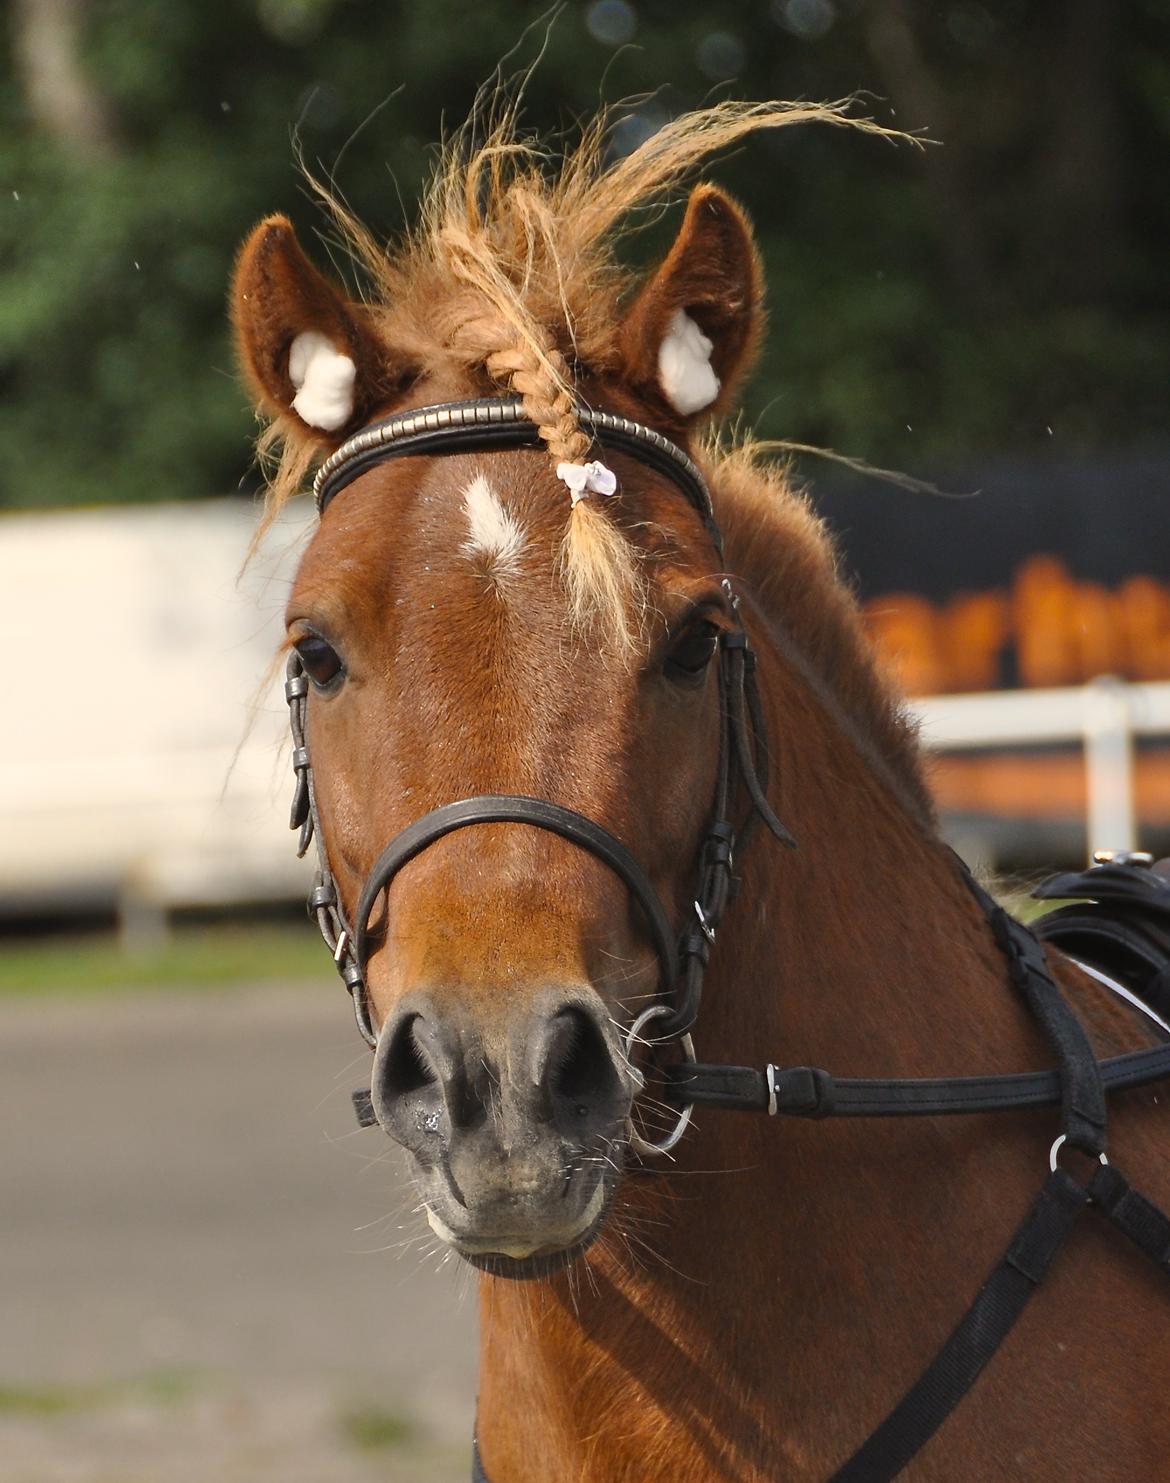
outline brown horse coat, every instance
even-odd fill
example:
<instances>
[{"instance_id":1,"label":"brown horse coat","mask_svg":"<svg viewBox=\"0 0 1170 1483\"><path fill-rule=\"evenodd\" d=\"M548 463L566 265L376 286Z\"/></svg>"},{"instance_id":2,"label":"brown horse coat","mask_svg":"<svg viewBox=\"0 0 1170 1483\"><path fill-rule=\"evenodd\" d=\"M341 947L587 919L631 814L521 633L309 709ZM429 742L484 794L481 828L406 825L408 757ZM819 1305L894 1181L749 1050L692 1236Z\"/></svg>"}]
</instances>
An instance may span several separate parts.
<instances>
[{"instance_id":1,"label":"brown horse coat","mask_svg":"<svg viewBox=\"0 0 1170 1483\"><path fill-rule=\"evenodd\" d=\"M430 807L481 791L525 793L572 805L628 842L673 910L684 910L714 785L718 697L702 645L733 623L707 534L665 479L617 457L618 498L569 506L552 464L575 437L572 392L692 444L710 413L727 409L763 329L758 264L743 212L711 186L695 191L673 250L637 292L604 246L615 219L717 144L790 115L728 106L680 123L607 171L594 137L551 184L505 130L487 151L448 163L418 236L395 256L354 230L382 291L369 305L350 305L307 263L282 217L262 222L240 255L233 305L244 365L284 447L275 500L288 494L310 464L374 414L509 389L522 394L550 450L407 459L370 470L334 499L305 556L288 608L290 639L320 670L308 722L329 859L350 907L383 844ZM804 1124L701 1111L670 1164L652 1176L626 1169L622 1130L599 1111L599 1078L621 1072L616 1033L654 993L654 959L620 884L573 845L511 825L453 835L425 852L394 881L368 979L377 1024L404 1049L390 1075L442 1086L450 1126L443 1167L418 1174L448 1236L534 1251L584 1233L592 1244L572 1265L526 1282L482 1276L479 1444L492 1483L755 1483L826 1479L881 1419L938 1348L1020 1221L1046 1169L1053 1114ZM801 845L794 855L755 840L712 961L696 1038L701 1060L821 1064L844 1076L968 1075L1048 1067L1051 1055L1010 987L1003 959L936 834L917 744L876 665L823 529L783 476L745 449L702 453L758 668L778 777L772 799ZM1129 1480L1167 1475L1170 1300L1155 1269L1090 1216L985 1376L907 1472L916 1479ZM1154 1200L1170 1200L1165 1107L1157 1089L1116 1097L1109 1150ZM352 398L339 426L315 426L299 415L289 351L309 331L352 365ZM683 313L706 339L719 396L699 412L680 412L663 381L662 346ZM568 1162L534 1093L564 1084L566 1064L582 1079L591 1132ZM1102 1055L1142 1042L1130 1014L1065 969ZM574 1213L604 1189L606 1213L587 1230L552 1191L563 1178ZM451 1169L468 1187L450 1199Z\"/></svg>"}]
</instances>

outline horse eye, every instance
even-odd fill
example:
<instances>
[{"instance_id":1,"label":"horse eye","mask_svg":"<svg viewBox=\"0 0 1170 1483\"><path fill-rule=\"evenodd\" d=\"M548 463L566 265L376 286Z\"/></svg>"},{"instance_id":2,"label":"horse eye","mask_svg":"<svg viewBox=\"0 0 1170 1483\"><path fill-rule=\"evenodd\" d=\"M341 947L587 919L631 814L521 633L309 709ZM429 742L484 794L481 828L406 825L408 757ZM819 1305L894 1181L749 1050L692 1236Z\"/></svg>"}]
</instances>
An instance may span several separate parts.
<instances>
[{"instance_id":1,"label":"horse eye","mask_svg":"<svg viewBox=\"0 0 1170 1483\"><path fill-rule=\"evenodd\" d=\"M664 664L664 671L667 677L676 683L696 683L703 675L717 651L720 631L714 623L703 621L689 628L671 650Z\"/></svg>"},{"instance_id":2,"label":"horse eye","mask_svg":"<svg viewBox=\"0 0 1170 1483\"><path fill-rule=\"evenodd\" d=\"M315 686L321 689L330 688L345 673L339 653L326 641L317 634L308 634L296 641L294 646L305 671Z\"/></svg>"}]
</instances>

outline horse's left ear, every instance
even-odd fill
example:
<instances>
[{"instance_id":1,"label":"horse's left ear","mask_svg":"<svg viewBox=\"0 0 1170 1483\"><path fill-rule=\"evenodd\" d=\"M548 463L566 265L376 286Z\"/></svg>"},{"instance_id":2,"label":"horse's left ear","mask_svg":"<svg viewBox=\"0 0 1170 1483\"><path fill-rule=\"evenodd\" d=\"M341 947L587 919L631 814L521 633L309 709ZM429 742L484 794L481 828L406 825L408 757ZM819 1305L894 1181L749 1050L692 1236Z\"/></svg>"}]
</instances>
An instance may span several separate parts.
<instances>
[{"instance_id":1,"label":"horse's left ear","mask_svg":"<svg viewBox=\"0 0 1170 1483\"><path fill-rule=\"evenodd\" d=\"M664 401L670 410L685 421L726 411L753 361L763 328L762 275L752 233L743 211L721 189L702 184L691 193L681 230L665 260L642 288L622 329L622 348L626 378L635 390Z\"/></svg>"}]
</instances>

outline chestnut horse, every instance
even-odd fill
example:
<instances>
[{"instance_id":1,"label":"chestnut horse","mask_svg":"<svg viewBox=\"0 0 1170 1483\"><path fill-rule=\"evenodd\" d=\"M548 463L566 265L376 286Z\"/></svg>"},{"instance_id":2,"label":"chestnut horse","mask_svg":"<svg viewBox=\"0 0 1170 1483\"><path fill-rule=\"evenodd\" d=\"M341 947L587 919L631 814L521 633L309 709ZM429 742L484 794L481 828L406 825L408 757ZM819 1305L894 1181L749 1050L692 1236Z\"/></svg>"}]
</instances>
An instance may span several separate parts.
<instances>
[{"instance_id":1,"label":"chestnut horse","mask_svg":"<svg viewBox=\"0 0 1170 1483\"><path fill-rule=\"evenodd\" d=\"M515 398L534 436L527 445L458 445L363 464L331 498L301 564L286 612L313 771L313 816L342 915L351 921L384 846L430 810L479 794L539 799L592 821L627 850L676 927L687 918L723 756L718 651L742 625L759 662L760 732L771 738L771 802L800 845L785 851L762 830L734 863L740 886L721 927L694 1033L701 1061L760 1065L781 1057L859 1076L966 1076L1049 1068L1053 1052L1016 992L984 913L939 837L914 732L874 656L824 530L802 496L747 443L721 448L702 434L731 409L764 330L759 262L745 214L715 185L694 188L674 246L640 283L613 250L623 221L677 183L703 155L757 128L808 119L847 123L837 108L724 105L673 121L632 155L607 164L599 128L554 169L503 120L479 147L461 140L445 156L416 232L387 249L333 205L373 289L355 304L308 263L284 217L262 221L241 250L232 302L242 361L278 454L270 510L358 430L392 414L485 397ZM1029 1206L1060 1124L1051 1110L890 1121L781 1121L702 1108L653 1178L630 1129L665 1131L675 1112L651 1100L626 1054L625 1033L664 987L645 900L581 840L513 818L435 836L374 889L372 934L351 983L375 1045L371 1098L385 1131L404 1145L433 1231L482 1271L478 1448L492 1483L823 1480L850 1456L940 1348ZM915 1479L1127 1480L1168 1476L1170 1332L1159 1272L1102 1220L1086 1217L981 1380L906 1470ZM1155 1200L1170 1195L1166 1113L1154 1089L1115 1099L1109 1149ZM726 549L672 468L591 438L584 408L624 417L682 447L702 471ZM1102 1055L1143 1043L1133 1014L1065 962L1056 969ZM752 808L741 777L730 806L739 821Z\"/></svg>"}]
</instances>

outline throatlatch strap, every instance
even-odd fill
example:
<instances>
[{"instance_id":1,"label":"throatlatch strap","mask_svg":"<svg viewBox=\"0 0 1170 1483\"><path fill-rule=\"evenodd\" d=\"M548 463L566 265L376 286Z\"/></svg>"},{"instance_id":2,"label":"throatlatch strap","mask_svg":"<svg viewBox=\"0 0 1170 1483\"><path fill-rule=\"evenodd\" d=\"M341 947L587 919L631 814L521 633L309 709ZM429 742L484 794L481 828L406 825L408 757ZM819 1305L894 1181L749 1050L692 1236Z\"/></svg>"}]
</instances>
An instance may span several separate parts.
<instances>
[{"instance_id":1,"label":"throatlatch strap","mask_svg":"<svg viewBox=\"0 0 1170 1483\"><path fill-rule=\"evenodd\" d=\"M1059 1168L1049 1176L1007 1251L942 1349L905 1396L854 1455L833 1476L829 1483L889 1483L939 1428L979 1376L1017 1320L1089 1199L1089 1192Z\"/></svg>"}]
</instances>

